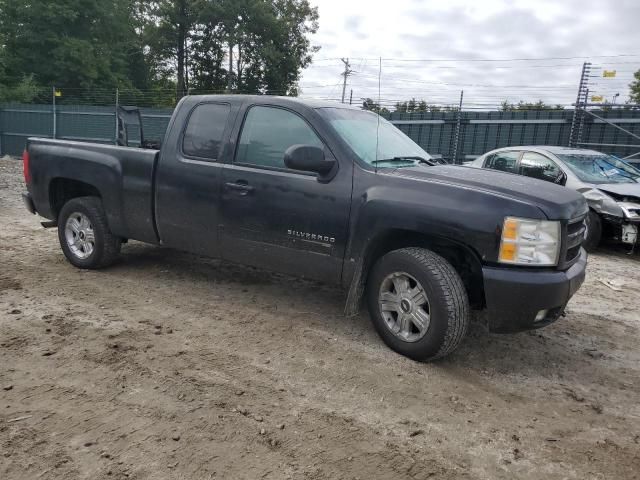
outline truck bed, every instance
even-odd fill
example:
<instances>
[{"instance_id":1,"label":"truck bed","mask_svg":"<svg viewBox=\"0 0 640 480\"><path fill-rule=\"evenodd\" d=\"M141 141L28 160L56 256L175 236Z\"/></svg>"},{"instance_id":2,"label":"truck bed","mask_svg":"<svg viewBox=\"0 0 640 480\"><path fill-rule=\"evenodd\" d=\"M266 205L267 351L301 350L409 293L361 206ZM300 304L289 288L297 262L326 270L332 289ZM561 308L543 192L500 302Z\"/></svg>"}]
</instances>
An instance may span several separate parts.
<instances>
[{"instance_id":1,"label":"truck bed","mask_svg":"<svg viewBox=\"0 0 640 480\"><path fill-rule=\"evenodd\" d=\"M45 218L56 220L60 205L59 196L69 191L70 185L81 189L83 185L92 186L102 199L112 232L121 237L154 243L158 242L153 213L153 179L159 151L102 144L38 138L29 138L28 143L30 168L32 179L29 189L37 212Z\"/></svg>"}]
</instances>

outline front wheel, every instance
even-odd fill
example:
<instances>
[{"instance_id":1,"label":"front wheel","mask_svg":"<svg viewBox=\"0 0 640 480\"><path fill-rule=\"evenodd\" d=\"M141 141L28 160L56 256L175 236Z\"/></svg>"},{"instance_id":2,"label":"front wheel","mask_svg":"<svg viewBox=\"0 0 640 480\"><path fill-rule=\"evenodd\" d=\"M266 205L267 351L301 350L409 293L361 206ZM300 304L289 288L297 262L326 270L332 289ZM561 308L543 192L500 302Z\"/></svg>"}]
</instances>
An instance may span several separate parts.
<instances>
[{"instance_id":1,"label":"front wheel","mask_svg":"<svg viewBox=\"0 0 640 480\"><path fill-rule=\"evenodd\" d=\"M375 265L369 277L367 285L367 302L371 318L375 328L385 343L396 352L418 361L433 360L447 355L457 348L466 334L469 322L469 303L467 293L460 277L451 264L435 253L423 248L405 248L385 254Z\"/></svg>"},{"instance_id":2,"label":"front wheel","mask_svg":"<svg viewBox=\"0 0 640 480\"><path fill-rule=\"evenodd\" d=\"M105 267L113 263L119 254L122 239L113 235L108 228L106 216L100 199L96 197L79 197L68 201L62 208L58 217L58 237L63 252L70 263L77 267L87 269L95 269Z\"/></svg>"},{"instance_id":3,"label":"front wheel","mask_svg":"<svg viewBox=\"0 0 640 480\"><path fill-rule=\"evenodd\" d=\"M585 229L583 245L586 251L592 252L599 246L602 235L602 222L600 216L595 212L590 209L585 220Z\"/></svg>"}]
</instances>

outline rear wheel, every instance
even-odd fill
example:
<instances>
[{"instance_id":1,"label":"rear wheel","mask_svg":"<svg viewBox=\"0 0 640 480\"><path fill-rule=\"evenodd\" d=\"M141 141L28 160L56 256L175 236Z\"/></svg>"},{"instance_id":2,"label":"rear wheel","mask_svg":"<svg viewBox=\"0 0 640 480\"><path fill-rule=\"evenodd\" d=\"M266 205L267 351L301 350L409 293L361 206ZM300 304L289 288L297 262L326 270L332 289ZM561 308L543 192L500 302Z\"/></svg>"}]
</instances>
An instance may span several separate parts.
<instances>
[{"instance_id":1,"label":"rear wheel","mask_svg":"<svg viewBox=\"0 0 640 480\"><path fill-rule=\"evenodd\" d=\"M447 355L456 349L466 334L469 321L469 304L467 294L461 279L451 264L435 253L423 248L405 248L388 253L377 262L372 271L367 284L367 302L372 321L378 333L388 346L399 353L415 360L424 361L436 359Z\"/></svg>"},{"instance_id":2,"label":"rear wheel","mask_svg":"<svg viewBox=\"0 0 640 480\"><path fill-rule=\"evenodd\" d=\"M599 246L602 235L602 222L600 216L595 212L590 209L585 220L585 228L586 226L584 237L583 246L588 252L592 252Z\"/></svg>"},{"instance_id":3,"label":"rear wheel","mask_svg":"<svg viewBox=\"0 0 640 480\"><path fill-rule=\"evenodd\" d=\"M78 268L93 269L105 267L113 263L119 254L122 239L113 235L109 230L105 213L100 199L96 197L79 197L68 201L61 210L58 217L58 234L61 247L68 261Z\"/></svg>"}]
</instances>

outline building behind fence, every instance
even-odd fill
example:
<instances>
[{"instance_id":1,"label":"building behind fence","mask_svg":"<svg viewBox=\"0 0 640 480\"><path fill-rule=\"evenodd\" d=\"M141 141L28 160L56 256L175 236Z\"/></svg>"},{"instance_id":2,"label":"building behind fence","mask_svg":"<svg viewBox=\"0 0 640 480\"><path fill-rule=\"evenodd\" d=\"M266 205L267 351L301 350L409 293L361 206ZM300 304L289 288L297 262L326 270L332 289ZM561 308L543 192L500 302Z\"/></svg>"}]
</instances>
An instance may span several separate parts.
<instances>
[{"instance_id":1,"label":"building behind fence","mask_svg":"<svg viewBox=\"0 0 640 480\"><path fill-rule=\"evenodd\" d=\"M574 110L528 110L524 111L493 112L485 111L394 113L385 116L431 154L458 163L474 158L494 148L521 145L569 145L571 124ZM0 106L0 155L19 155L23 149L27 138L32 136L107 143L114 143L116 137L115 106L64 105L9 104ZM617 125L636 135L640 135L640 111L627 109L613 109L597 113L606 121L583 114L580 145L593 148L622 157L630 156L640 152L640 141L615 127ZM162 140L173 109L141 108L145 138L151 140Z\"/></svg>"}]
</instances>

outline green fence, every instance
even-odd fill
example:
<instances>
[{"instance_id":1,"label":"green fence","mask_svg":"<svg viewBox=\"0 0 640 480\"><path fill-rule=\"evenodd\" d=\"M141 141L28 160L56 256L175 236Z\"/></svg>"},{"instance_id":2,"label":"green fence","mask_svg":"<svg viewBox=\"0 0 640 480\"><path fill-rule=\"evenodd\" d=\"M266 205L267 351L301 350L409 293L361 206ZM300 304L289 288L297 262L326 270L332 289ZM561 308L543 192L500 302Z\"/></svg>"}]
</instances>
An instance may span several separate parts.
<instances>
[{"instance_id":1,"label":"green fence","mask_svg":"<svg viewBox=\"0 0 640 480\"><path fill-rule=\"evenodd\" d=\"M27 137L41 137L104 143L114 143L116 138L115 115L115 107L78 105L60 105L55 108L55 116L52 105L36 105L10 104L0 106L0 155L19 155L23 151ZM173 109L162 109L142 108L141 112L145 137L152 140L163 138Z\"/></svg>"},{"instance_id":2,"label":"green fence","mask_svg":"<svg viewBox=\"0 0 640 480\"><path fill-rule=\"evenodd\" d=\"M539 144L543 145L568 145L572 119L574 114L572 110L550 111L478 112L423 112L407 114L391 113L387 118L431 154L460 162L471 159L492 149L507 146ZM115 138L114 106L58 105L55 109L50 105L33 105L11 104L0 106L0 154L19 155L24 147L26 138L33 136L108 143L113 143ZM621 156L630 156L640 151L640 140L635 139L611 125L585 114L579 141L585 146ZM162 139L172 113L171 109L141 108L146 139L157 140ZM640 110L617 109L597 113L620 127L640 135ZM456 140L456 131L459 122L459 133Z\"/></svg>"},{"instance_id":3,"label":"green fence","mask_svg":"<svg viewBox=\"0 0 640 480\"><path fill-rule=\"evenodd\" d=\"M474 158L492 149L509 146L526 145L553 145L568 146L574 111L570 110L538 111L529 111L497 112L461 112L460 117L456 112L442 113L432 113L428 112L407 114L391 113L387 118L431 154L440 155L449 160L453 160L454 154L458 163ZM640 141L627 134L610 124L583 113L582 132L579 139L580 146L591 148L624 157L640 152ZM619 126L635 134L640 136L640 111L618 109L607 111L597 111L598 115ZM460 128L456 147L455 130L459 120Z\"/></svg>"}]
</instances>

